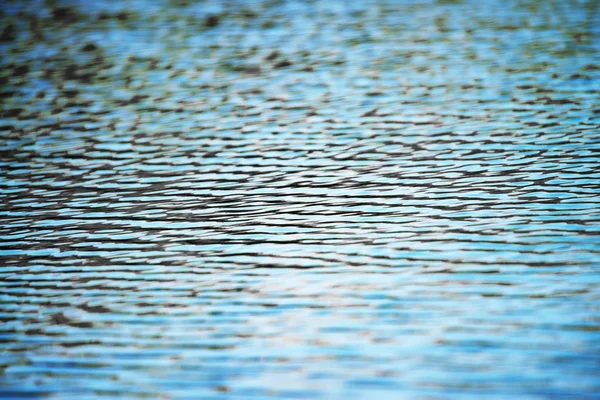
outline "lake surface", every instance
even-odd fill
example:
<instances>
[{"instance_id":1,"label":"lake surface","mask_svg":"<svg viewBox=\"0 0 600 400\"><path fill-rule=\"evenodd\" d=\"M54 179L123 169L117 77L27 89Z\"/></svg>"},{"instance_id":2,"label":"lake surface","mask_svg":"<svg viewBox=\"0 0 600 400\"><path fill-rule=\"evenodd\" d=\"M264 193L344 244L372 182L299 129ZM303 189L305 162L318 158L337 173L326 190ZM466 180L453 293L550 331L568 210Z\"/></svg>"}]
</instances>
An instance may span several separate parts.
<instances>
[{"instance_id":1,"label":"lake surface","mask_svg":"<svg viewBox=\"0 0 600 400\"><path fill-rule=\"evenodd\" d=\"M82 1L4 1L0 16L0 203L0 397L232 399L594 399L600 389L600 1L441 0L437 1Z\"/></svg>"}]
</instances>

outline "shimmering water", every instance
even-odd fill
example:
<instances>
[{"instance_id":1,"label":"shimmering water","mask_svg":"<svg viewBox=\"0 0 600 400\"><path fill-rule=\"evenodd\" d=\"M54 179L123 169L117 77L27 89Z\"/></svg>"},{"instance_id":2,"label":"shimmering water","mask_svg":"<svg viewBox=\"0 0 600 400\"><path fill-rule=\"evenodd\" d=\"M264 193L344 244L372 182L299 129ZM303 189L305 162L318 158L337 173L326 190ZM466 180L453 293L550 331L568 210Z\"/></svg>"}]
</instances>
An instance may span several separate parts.
<instances>
[{"instance_id":1,"label":"shimmering water","mask_svg":"<svg viewBox=\"0 0 600 400\"><path fill-rule=\"evenodd\" d=\"M118 398L504 399L597 398L600 391L600 2L567 0L313 1L301 2L83 1L3 1L1 23L0 246L0 391L3 397Z\"/></svg>"}]
</instances>

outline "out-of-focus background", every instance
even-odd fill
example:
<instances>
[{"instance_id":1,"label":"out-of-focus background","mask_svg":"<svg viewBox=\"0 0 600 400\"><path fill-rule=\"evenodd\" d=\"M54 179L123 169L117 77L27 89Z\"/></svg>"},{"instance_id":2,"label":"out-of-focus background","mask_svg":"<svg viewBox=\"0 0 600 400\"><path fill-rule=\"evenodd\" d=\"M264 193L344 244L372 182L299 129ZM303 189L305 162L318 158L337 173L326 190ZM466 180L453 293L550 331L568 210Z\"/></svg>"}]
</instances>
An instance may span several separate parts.
<instances>
[{"instance_id":1,"label":"out-of-focus background","mask_svg":"<svg viewBox=\"0 0 600 400\"><path fill-rule=\"evenodd\" d=\"M0 397L112 398L493 399L595 398L600 392L600 155L600 1L439 0L435 1L2 1L0 37Z\"/></svg>"}]
</instances>

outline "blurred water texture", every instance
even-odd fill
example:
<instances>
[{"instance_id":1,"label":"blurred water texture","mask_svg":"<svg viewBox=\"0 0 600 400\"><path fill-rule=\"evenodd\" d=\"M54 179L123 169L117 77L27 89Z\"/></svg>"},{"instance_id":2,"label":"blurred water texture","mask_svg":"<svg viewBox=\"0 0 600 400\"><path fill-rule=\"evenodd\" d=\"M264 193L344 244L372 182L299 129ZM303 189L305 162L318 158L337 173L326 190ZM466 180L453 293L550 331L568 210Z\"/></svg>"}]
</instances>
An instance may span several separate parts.
<instances>
[{"instance_id":1,"label":"blurred water texture","mask_svg":"<svg viewBox=\"0 0 600 400\"><path fill-rule=\"evenodd\" d=\"M600 157L600 1L473 0L357 1L309 1L3 1L0 22L0 202L0 397L115 398L507 399L600 398Z\"/></svg>"}]
</instances>

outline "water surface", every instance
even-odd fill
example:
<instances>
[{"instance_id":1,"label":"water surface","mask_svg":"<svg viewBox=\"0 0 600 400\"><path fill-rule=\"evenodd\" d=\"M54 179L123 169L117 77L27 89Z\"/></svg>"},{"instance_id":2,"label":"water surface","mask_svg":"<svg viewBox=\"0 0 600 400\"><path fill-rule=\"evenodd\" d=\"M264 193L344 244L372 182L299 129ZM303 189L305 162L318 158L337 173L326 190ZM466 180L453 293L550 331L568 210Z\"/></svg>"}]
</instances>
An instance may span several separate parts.
<instances>
[{"instance_id":1,"label":"water surface","mask_svg":"<svg viewBox=\"0 0 600 400\"><path fill-rule=\"evenodd\" d=\"M238 1L4 2L0 30L1 129L0 138L0 391L3 397L112 398L508 399L595 398L600 391L600 190L600 3L596 1L336 1Z\"/></svg>"}]
</instances>

